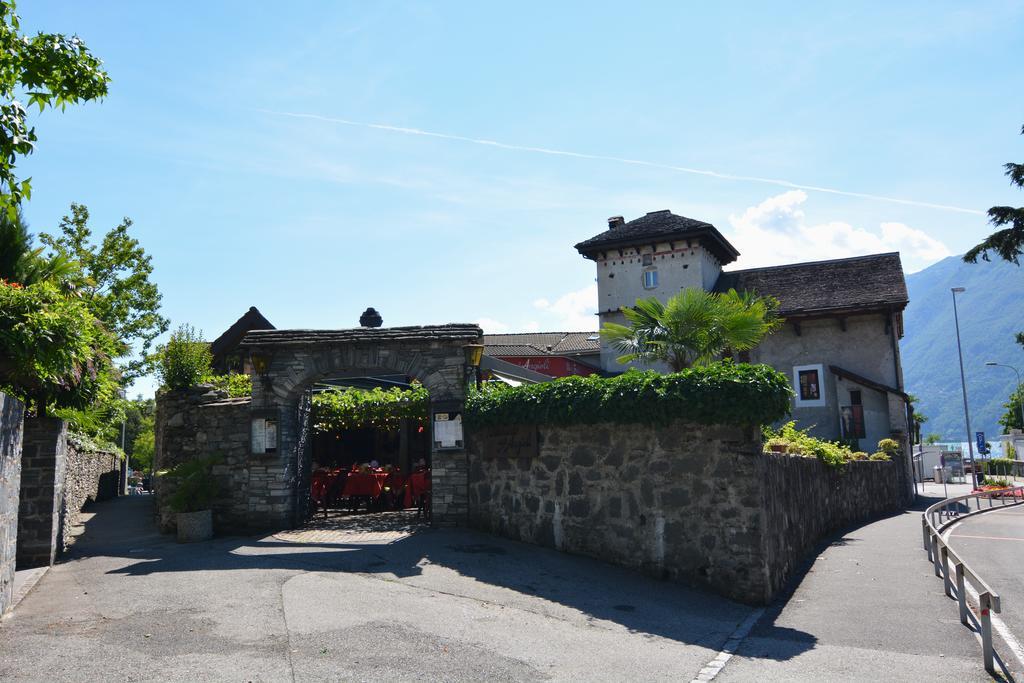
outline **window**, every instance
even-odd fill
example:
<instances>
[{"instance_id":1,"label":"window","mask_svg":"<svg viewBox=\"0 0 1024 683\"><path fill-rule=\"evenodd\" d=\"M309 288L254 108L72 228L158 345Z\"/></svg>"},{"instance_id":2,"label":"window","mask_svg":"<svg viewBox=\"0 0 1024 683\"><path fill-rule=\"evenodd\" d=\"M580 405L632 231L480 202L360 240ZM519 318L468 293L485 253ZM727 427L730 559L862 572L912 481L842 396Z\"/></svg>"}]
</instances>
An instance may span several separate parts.
<instances>
[{"instance_id":1,"label":"window","mask_svg":"<svg viewBox=\"0 0 1024 683\"><path fill-rule=\"evenodd\" d=\"M796 407L822 407L826 405L823 383L824 379L824 369L821 364L812 365L796 366L793 373L793 381L796 392Z\"/></svg>"},{"instance_id":2,"label":"window","mask_svg":"<svg viewBox=\"0 0 1024 683\"><path fill-rule=\"evenodd\" d=\"M648 270L643 272L643 287L646 289L655 289L658 285L658 274L656 269Z\"/></svg>"},{"instance_id":3,"label":"window","mask_svg":"<svg viewBox=\"0 0 1024 683\"><path fill-rule=\"evenodd\" d=\"M799 393L802 401L813 401L820 400L821 396L820 391L820 380L818 370L803 370L798 372L799 380Z\"/></svg>"},{"instance_id":4,"label":"window","mask_svg":"<svg viewBox=\"0 0 1024 683\"><path fill-rule=\"evenodd\" d=\"M855 405L859 406L862 405L862 394L860 390L850 390L850 401L851 405Z\"/></svg>"},{"instance_id":5,"label":"window","mask_svg":"<svg viewBox=\"0 0 1024 683\"><path fill-rule=\"evenodd\" d=\"M653 254L644 254L642 257L642 263L644 266L648 266L652 265L653 261Z\"/></svg>"}]
</instances>

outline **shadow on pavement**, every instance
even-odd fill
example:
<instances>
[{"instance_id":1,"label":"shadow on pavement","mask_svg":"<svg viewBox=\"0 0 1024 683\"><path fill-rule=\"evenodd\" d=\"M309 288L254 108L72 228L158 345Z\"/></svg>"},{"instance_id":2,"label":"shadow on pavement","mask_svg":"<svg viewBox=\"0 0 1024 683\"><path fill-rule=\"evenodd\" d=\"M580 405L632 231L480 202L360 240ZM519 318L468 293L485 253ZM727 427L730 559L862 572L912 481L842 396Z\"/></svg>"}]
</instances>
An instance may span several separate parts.
<instances>
[{"instance_id":1,"label":"shadow on pavement","mask_svg":"<svg viewBox=\"0 0 1024 683\"><path fill-rule=\"evenodd\" d=\"M529 596L574 609L593 619L616 623L632 631L718 650L735 629L752 612L750 608L698 589L651 578L619 567L473 531L423 528L392 542L306 543L284 541L271 537L221 537L208 542L183 545L157 533L153 520L152 501L147 497L127 497L96 505L82 537L75 543L68 557L112 556L130 559L133 563L108 573L140 577L163 572L215 571L261 569L376 574L416 581L430 565L451 571L443 576L468 577L473 581L460 583L455 590L483 591L491 599L514 602ZM759 632L786 642L786 647L772 652L769 658L783 661L815 647L815 635L761 621Z\"/></svg>"}]
</instances>

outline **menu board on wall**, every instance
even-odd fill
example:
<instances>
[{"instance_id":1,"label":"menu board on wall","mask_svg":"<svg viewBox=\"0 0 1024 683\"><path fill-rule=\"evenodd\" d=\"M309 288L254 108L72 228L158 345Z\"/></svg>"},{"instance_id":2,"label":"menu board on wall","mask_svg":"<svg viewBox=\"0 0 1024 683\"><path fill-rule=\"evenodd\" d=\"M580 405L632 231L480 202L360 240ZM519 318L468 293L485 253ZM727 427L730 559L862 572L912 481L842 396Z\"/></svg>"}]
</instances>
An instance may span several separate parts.
<instances>
[{"instance_id":1,"label":"menu board on wall","mask_svg":"<svg viewBox=\"0 0 1024 683\"><path fill-rule=\"evenodd\" d=\"M272 419L253 417L251 425L251 450L253 454L272 453L277 451L277 421Z\"/></svg>"},{"instance_id":2,"label":"menu board on wall","mask_svg":"<svg viewBox=\"0 0 1024 683\"><path fill-rule=\"evenodd\" d=\"M433 440L435 449L461 449L463 445L463 434L461 413L455 412L438 412L433 414Z\"/></svg>"}]
</instances>

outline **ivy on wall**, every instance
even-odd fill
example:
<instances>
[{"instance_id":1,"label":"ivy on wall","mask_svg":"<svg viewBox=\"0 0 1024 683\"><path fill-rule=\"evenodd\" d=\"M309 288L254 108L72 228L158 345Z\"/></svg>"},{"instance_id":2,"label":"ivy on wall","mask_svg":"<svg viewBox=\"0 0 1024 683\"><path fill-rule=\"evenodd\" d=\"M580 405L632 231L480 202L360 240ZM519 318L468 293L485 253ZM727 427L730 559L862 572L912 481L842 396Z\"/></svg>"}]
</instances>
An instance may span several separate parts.
<instances>
[{"instance_id":1,"label":"ivy on wall","mask_svg":"<svg viewBox=\"0 0 1024 683\"><path fill-rule=\"evenodd\" d=\"M680 419L705 424L762 425L775 422L789 415L792 392L786 376L765 365L736 364L724 361L703 367L697 367L670 374L661 374L651 371L631 371L615 377L569 377L545 383L515 387L496 387L472 394L466 403L466 423L476 426L512 424L560 424L627 423L666 424Z\"/></svg>"},{"instance_id":2,"label":"ivy on wall","mask_svg":"<svg viewBox=\"0 0 1024 683\"><path fill-rule=\"evenodd\" d=\"M313 422L315 431L322 433L348 429L372 427L389 430L398 428L403 418L422 425L427 423L429 395L426 389L420 385L415 385L406 391L400 388L363 390L352 389L346 390L333 389L317 393L313 398Z\"/></svg>"}]
</instances>

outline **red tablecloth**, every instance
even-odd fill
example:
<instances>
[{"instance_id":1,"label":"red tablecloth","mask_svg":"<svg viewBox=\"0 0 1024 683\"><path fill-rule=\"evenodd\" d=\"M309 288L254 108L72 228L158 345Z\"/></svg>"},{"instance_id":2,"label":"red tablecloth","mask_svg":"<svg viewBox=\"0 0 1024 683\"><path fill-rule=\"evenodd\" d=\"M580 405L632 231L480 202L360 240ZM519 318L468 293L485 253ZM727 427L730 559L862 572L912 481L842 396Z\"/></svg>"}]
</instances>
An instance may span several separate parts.
<instances>
[{"instance_id":1,"label":"red tablecloth","mask_svg":"<svg viewBox=\"0 0 1024 683\"><path fill-rule=\"evenodd\" d=\"M407 477L407 484L404 505L407 508L412 507L422 494L431 491L431 483L430 470L414 472Z\"/></svg>"},{"instance_id":2,"label":"red tablecloth","mask_svg":"<svg viewBox=\"0 0 1024 683\"><path fill-rule=\"evenodd\" d=\"M339 475L339 471L330 471L320 470L314 472L312 476L311 487L311 496L314 502L318 505L322 505L326 500L330 492L332 485Z\"/></svg>"},{"instance_id":3,"label":"red tablecloth","mask_svg":"<svg viewBox=\"0 0 1024 683\"><path fill-rule=\"evenodd\" d=\"M390 473L378 472L370 473L354 472L350 472L346 481L342 496L348 497L359 496L379 497L382 492L384 485Z\"/></svg>"}]
</instances>

